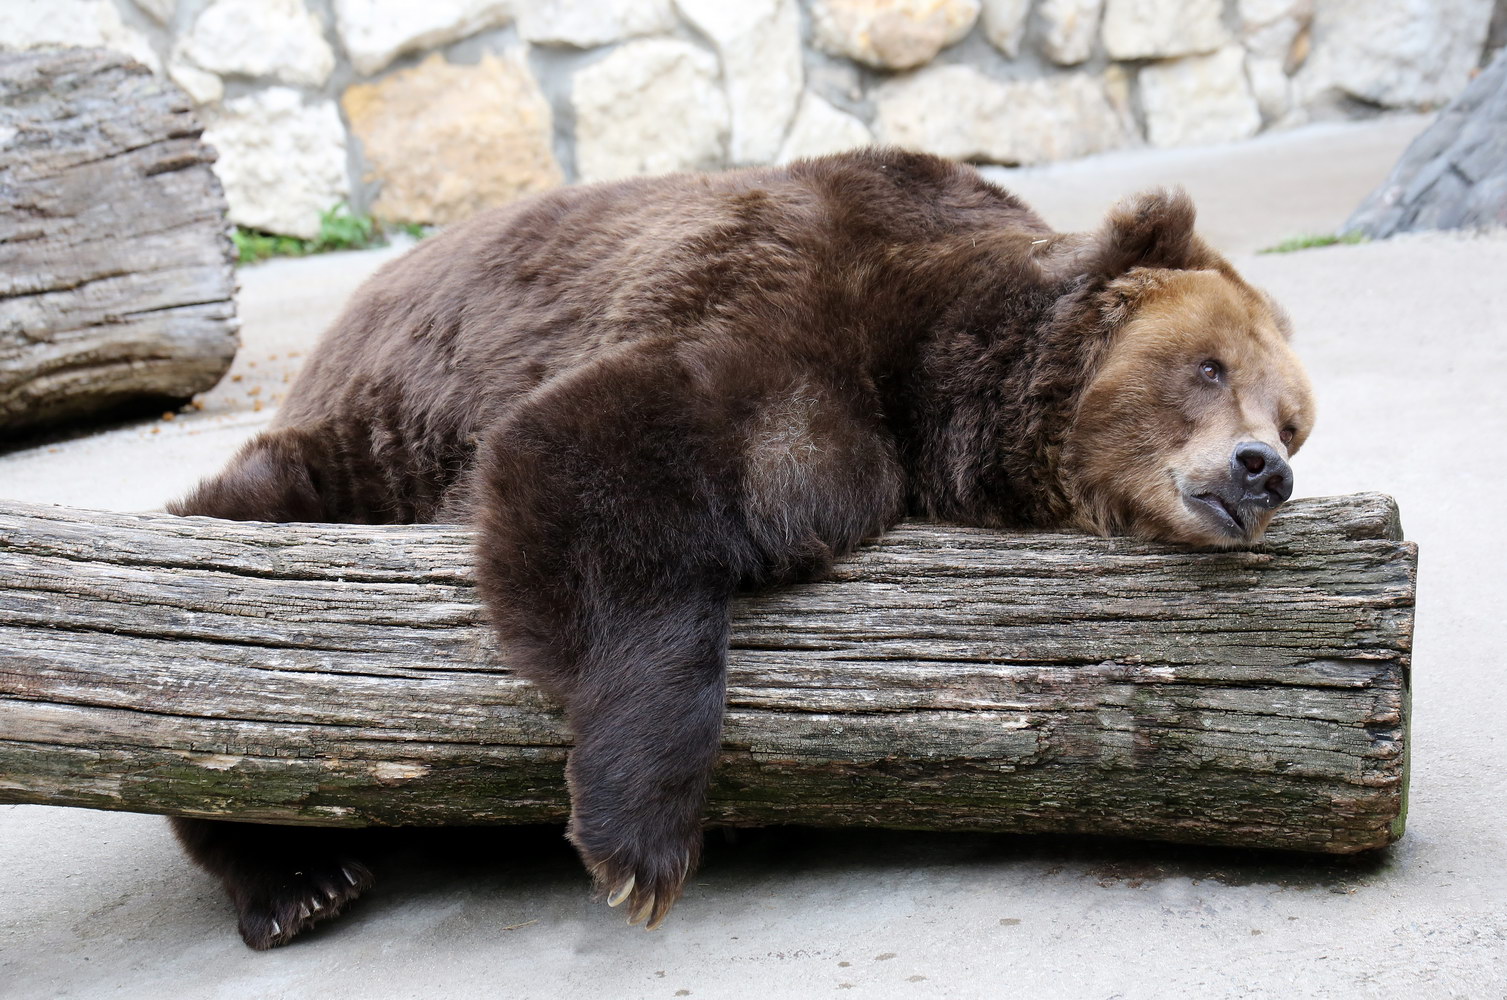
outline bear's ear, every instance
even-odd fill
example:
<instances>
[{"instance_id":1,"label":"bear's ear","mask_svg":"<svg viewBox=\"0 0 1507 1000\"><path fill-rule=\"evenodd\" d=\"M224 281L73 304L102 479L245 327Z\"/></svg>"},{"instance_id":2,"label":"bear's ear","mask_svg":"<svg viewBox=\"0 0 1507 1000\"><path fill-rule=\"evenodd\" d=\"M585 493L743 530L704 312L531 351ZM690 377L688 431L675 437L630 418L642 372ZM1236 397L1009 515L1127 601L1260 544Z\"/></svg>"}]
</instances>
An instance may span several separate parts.
<instances>
[{"instance_id":1,"label":"bear's ear","mask_svg":"<svg viewBox=\"0 0 1507 1000\"><path fill-rule=\"evenodd\" d=\"M1136 268L1191 269L1217 266L1217 258L1194 232L1195 209L1187 193L1178 188L1170 192L1162 190L1144 192L1118 204L1110 212L1103 227L1095 236L1086 261L1088 272L1109 282Z\"/></svg>"}]
</instances>

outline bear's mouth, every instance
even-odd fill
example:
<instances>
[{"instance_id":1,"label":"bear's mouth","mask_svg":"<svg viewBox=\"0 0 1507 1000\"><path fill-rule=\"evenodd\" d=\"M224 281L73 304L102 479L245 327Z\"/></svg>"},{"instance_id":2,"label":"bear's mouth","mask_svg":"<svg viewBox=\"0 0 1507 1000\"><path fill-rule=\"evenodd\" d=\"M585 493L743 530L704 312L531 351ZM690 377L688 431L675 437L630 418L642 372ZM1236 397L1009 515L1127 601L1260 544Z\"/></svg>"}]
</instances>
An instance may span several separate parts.
<instances>
[{"instance_id":1,"label":"bear's mouth","mask_svg":"<svg viewBox=\"0 0 1507 1000\"><path fill-rule=\"evenodd\" d=\"M1187 499L1199 503L1199 509L1207 514L1228 533L1235 536L1244 537L1248 532L1248 527L1240 517L1239 508L1216 493L1207 492L1193 495Z\"/></svg>"}]
</instances>

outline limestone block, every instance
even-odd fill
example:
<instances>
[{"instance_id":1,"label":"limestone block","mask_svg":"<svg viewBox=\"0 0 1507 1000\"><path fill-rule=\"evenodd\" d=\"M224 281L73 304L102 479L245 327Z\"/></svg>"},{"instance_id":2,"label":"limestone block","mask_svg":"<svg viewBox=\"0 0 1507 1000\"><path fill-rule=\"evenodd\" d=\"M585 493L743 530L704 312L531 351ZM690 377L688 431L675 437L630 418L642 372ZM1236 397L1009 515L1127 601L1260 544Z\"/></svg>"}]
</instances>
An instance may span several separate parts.
<instances>
[{"instance_id":1,"label":"limestone block","mask_svg":"<svg viewBox=\"0 0 1507 1000\"><path fill-rule=\"evenodd\" d=\"M1090 57L1098 34L1104 0L1041 0L1038 10L1042 27L1041 46L1043 52L1055 63L1066 66L1081 64Z\"/></svg>"},{"instance_id":2,"label":"limestone block","mask_svg":"<svg viewBox=\"0 0 1507 1000\"><path fill-rule=\"evenodd\" d=\"M1311 24L1314 7L1313 0L1240 0L1239 9L1242 42L1249 53L1255 56L1277 59L1289 65L1293 60L1293 49L1299 36Z\"/></svg>"},{"instance_id":3,"label":"limestone block","mask_svg":"<svg viewBox=\"0 0 1507 1000\"><path fill-rule=\"evenodd\" d=\"M769 163L775 159L800 101L803 83L802 53L796 0L740 0L735 4L724 0L676 0L682 15L718 48L731 116L730 159L735 163Z\"/></svg>"},{"instance_id":4,"label":"limestone block","mask_svg":"<svg viewBox=\"0 0 1507 1000\"><path fill-rule=\"evenodd\" d=\"M171 21L176 11L177 0L134 0L135 6L144 12L159 24L166 25Z\"/></svg>"},{"instance_id":5,"label":"limestone block","mask_svg":"<svg viewBox=\"0 0 1507 1000\"><path fill-rule=\"evenodd\" d=\"M1254 135L1261 127L1261 113L1246 78L1243 52L1239 46L1230 45L1211 55L1189 57L1148 65L1140 71L1139 82L1148 140L1154 145L1165 147L1208 144L1238 140Z\"/></svg>"},{"instance_id":6,"label":"limestone block","mask_svg":"<svg viewBox=\"0 0 1507 1000\"><path fill-rule=\"evenodd\" d=\"M1212 52L1228 42L1230 37L1223 24L1223 0L1105 0L1102 27L1104 46L1112 59L1153 59Z\"/></svg>"},{"instance_id":7,"label":"limestone block","mask_svg":"<svg viewBox=\"0 0 1507 1000\"><path fill-rule=\"evenodd\" d=\"M170 59L167 70L170 79L181 87L199 105L214 104L222 99L224 91L224 83L218 75L199 68L179 58L175 51L174 58Z\"/></svg>"},{"instance_id":8,"label":"limestone block","mask_svg":"<svg viewBox=\"0 0 1507 1000\"><path fill-rule=\"evenodd\" d=\"M121 52L159 72L162 64L146 37L123 23L118 10L110 0L0 0L0 49L23 50L50 46L99 47Z\"/></svg>"},{"instance_id":9,"label":"limestone block","mask_svg":"<svg viewBox=\"0 0 1507 1000\"><path fill-rule=\"evenodd\" d=\"M670 0L524 0L517 9L517 21L520 35L529 42L550 45L564 45L586 48L609 44L627 39L673 31L677 22ZM745 0L725 0L729 6L741 5Z\"/></svg>"},{"instance_id":10,"label":"limestone block","mask_svg":"<svg viewBox=\"0 0 1507 1000\"><path fill-rule=\"evenodd\" d=\"M551 111L519 50L513 50L500 59L487 53L476 66L451 65L435 52L417 67L397 72L376 83L351 86L342 97L342 107L381 188L372 210L379 218L437 225L462 220L478 211L562 184L563 174L551 151Z\"/></svg>"},{"instance_id":11,"label":"limestone block","mask_svg":"<svg viewBox=\"0 0 1507 1000\"><path fill-rule=\"evenodd\" d=\"M378 72L403 53L444 45L484 30L505 24L509 20L511 4L504 0L334 0L334 10L340 37L352 63L361 74L369 75Z\"/></svg>"},{"instance_id":12,"label":"limestone block","mask_svg":"<svg viewBox=\"0 0 1507 1000\"><path fill-rule=\"evenodd\" d=\"M649 39L630 42L612 51L607 57L578 71L574 76L572 100L576 119L576 167L581 181L593 181L684 170L713 169L722 166L730 113L718 79L717 60L693 44L674 40Z\"/></svg>"},{"instance_id":13,"label":"limestone block","mask_svg":"<svg viewBox=\"0 0 1507 1000\"><path fill-rule=\"evenodd\" d=\"M334 68L334 53L324 38L322 22L299 0L214 0L195 20L181 51L196 66L221 75L273 79L288 84L315 87L323 86Z\"/></svg>"},{"instance_id":14,"label":"limestone block","mask_svg":"<svg viewBox=\"0 0 1507 1000\"><path fill-rule=\"evenodd\" d=\"M1252 54L1246 56L1246 71L1250 87L1264 120L1269 123L1281 120L1291 108L1291 82L1285 71L1282 59Z\"/></svg>"},{"instance_id":15,"label":"limestone block","mask_svg":"<svg viewBox=\"0 0 1507 1000\"><path fill-rule=\"evenodd\" d=\"M814 39L818 47L830 54L844 56L880 69L908 69L926 64L944 48L959 41L969 33L980 15L981 0L812 0L811 11Z\"/></svg>"},{"instance_id":16,"label":"limestone block","mask_svg":"<svg viewBox=\"0 0 1507 1000\"><path fill-rule=\"evenodd\" d=\"M1247 28L1263 26L1288 18L1297 18L1311 16L1314 0L1238 0L1237 9L1243 27Z\"/></svg>"},{"instance_id":17,"label":"limestone block","mask_svg":"<svg viewBox=\"0 0 1507 1000\"><path fill-rule=\"evenodd\" d=\"M987 40L1008 57L1013 59L1019 55L1021 43L1025 33L1027 16L1031 5L1031 0L983 0L981 20L984 34Z\"/></svg>"},{"instance_id":18,"label":"limestone block","mask_svg":"<svg viewBox=\"0 0 1507 1000\"><path fill-rule=\"evenodd\" d=\"M1324 0L1314 11L1312 53L1297 82L1299 99L1308 104L1330 90L1386 106L1426 108L1445 104L1465 87L1481 56L1491 18L1492 0Z\"/></svg>"},{"instance_id":19,"label":"limestone block","mask_svg":"<svg viewBox=\"0 0 1507 1000\"><path fill-rule=\"evenodd\" d=\"M876 92L876 136L880 141L965 160L1011 164L1030 164L1072 158L1123 146L1130 140L1121 117L1106 94L1103 80L1081 73L1010 83L995 81L969 65L931 67L883 85Z\"/></svg>"},{"instance_id":20,"label":"limestone block","mask_svg":"<svg viewBox=\"0 0 1507 1000\"><path fill-rule=\"evenodd\" d=\"M787 138L778 155L778 162L782 164L798 159L813 158L873 144L875 136L860 119L837 109L815 94L807 93L802 98L800 106Z\"/></svg>"},{"instance_id":21,"label":"limestone block","mask_svg":"<svg viewBox=\"0 0 1507 1000\"><path fill-rule=\"evenodd\" d=\"M219 151L215 171L224 186L231 221L252 228L308 238L318 234L320 213L349 196L345 132L333 100L318 99L306 103L297 91L283 87L273 87L227 101L217 110L203 138Z\"/></svg>"}]
</instances>

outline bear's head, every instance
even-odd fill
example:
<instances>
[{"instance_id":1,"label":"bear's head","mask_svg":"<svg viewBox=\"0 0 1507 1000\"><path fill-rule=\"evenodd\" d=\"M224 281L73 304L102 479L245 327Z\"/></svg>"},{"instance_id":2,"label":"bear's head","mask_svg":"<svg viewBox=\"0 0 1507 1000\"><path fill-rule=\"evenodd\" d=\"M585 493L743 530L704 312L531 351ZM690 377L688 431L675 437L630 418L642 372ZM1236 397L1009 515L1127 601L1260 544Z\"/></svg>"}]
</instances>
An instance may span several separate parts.
<instances>
[{"instance_id":1,"label":"bear's head","mask_svg":"<svg viewBox=\"0 0 1507 1000\"><path fill-rule=\"evenodd\" d=\"M1309 380L1288 343L1290 328L1284 315L1264 293L1252 287L1193 233L1193 207L1185 194L1144 194L1115 210L1087 250L1093 320L1099 333L1092 377L1081 393L1062 448L1062 470L1079 526L1104 533L1123 532L1154 539L1202 545L1235 546L1257 540L1294 487L1289 461L1312 429L1315 408Z\"/></svg>"}]
</instances>

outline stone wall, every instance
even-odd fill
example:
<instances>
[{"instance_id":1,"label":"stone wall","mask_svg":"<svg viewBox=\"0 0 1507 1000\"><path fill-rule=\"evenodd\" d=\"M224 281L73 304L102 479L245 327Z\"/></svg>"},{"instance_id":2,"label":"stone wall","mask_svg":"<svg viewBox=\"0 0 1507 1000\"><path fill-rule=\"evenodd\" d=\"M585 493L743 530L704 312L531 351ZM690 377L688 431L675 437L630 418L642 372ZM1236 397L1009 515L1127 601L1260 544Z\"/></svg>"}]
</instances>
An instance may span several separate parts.
<instances>
[{"instance_id":1,"label":"stone wall","mask_svg":"<svg viewBox=\"0 0 1507 1000\"><path fill-rule=\"evenodd\" d=\"M235 222L273 232L313 236L320 212L341 200L395 222L443 223L557 184L667 171L783 161L880 141L988 163L1031 164L1139 145L1172 146L1232 141L1310 120L1440 106L1461 90L1499 36L1504 0L613 0L2 0L0 46L105 45L128 52L174 79L201 105Z\"/></svg>"}]
</instances>

